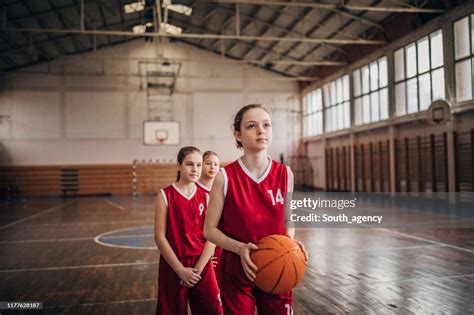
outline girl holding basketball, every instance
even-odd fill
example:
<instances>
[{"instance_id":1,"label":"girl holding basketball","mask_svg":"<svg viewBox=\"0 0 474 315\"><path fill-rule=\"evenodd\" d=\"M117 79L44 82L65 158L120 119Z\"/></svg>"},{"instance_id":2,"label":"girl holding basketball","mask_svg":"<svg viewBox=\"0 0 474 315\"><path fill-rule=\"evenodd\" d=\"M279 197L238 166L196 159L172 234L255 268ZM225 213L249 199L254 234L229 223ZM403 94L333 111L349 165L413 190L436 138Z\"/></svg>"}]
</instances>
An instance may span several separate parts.
<instances>
[{"instance_id":1,"label":"girl holding basketball","mask_svg":"<svg viewBox=\"0 0 474 315\"><path fill-rule=\"evenodd\" d=\"M216 178L212 187L208 213L205 222L204 233L207 239L224 249L219 266L219 282L225 314L236 314L253 315L257 306L258 314L292 314L292 293L272 294L263 292L254 285L257 269L250 257L251 251L257 249L256 242L263 237L274 234L293 236L294 230L285 228L285 212L284 197L293 187L293 176L289 167L272 160L267 151L272 141L272 125L270 116L262 105L252 104L241 108L234 118L234 135L237 145L244 153L242 157L223 168ZM306 255L303 245L299 243Z\"/></svg>"},{"instance_id":2,"label":"girl holding basketball","mask_svg":"<svg viewBox=\"0 0 474 315\"><path fill-rule=\"evenodd\" d=\"M176 182L162 190L157 199L155 211L155 241L161 253L159 264L157 314L170 315L187 315L187 298L193 314L222 314L219 292L214 270L209 262L211 256L214 251L215 245L205 240L203 233L204 218L206 214L208 195L196 186L202 167L202 157L200 151L194 147L184 147L179 151L177 160L178 178Z\"/></svg>"}]
</instances>

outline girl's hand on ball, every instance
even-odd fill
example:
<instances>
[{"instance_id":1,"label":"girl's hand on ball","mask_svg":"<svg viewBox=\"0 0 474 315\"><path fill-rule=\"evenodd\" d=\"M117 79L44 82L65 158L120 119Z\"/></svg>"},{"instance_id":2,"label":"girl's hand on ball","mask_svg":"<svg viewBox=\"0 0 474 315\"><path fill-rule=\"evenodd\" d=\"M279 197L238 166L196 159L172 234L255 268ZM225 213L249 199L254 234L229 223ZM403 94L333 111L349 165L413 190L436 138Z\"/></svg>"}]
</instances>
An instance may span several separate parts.
<instances>
[{"instance_id":1,"label":"girl's hand on ball","mask_svg":"<svg viewBox=\"0 0 474 315\"><path fill-rule=\"evenodd\" d=\"M303 243L297 240L293 239L299 246L303 252L305 257L305 264L308 265L309 260L309 256L307 252Z\"/></svg>"},{"instance_id":2,"label":"girl's hand on ball","mask_svg":"<svg viewBox=\"0 0 474 315\"><path fill-rule=\"evenodd\" d=\"M250 281L254 281L256 277L257 267L253 262L251 259L250 254L252 250L255 250L259 248L254 244L252 243L242 244L239 250L239 254L241 258L241 263L246 276Z\"/></svg>"}]
</instances>

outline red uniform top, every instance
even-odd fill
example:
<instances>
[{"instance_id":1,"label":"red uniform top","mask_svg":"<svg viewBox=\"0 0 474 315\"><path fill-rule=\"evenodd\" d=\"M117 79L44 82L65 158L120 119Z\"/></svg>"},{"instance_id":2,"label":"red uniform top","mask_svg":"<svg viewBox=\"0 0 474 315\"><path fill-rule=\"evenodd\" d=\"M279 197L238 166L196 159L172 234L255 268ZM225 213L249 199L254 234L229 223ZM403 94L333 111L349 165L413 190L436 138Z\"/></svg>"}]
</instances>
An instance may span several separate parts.
<instances>
[{"instance_id":1,"label":"red uniform top","mask_svg":"<svg viewBox=\"0 0 474 315\"><path fill-rule=\"evenodd\" d=\"M196 256L201 255L203 249L206 241L203 232L205 215L207 208L207 202L208 198L205 192L195 186L193 193L188 197L180 191L177 186L174 184L161 190L167 209L167 226L166 237L174 252L178 258Z\"/></svg>"},{"instance_id":2,"label":"red uniform top","mask_svg":"<svg viewBox=\"0 0 474 315\"><path fill-rule=\"evenodd\" d=\"M242 242L246 243L250 242L255 243L260 239L271 234L285 235L285 202L286 194L292 187L293 178L291 170L285 165L277 162L270 159L269 166L261 177L257 179L245 166L242 161L239 159L221 169L224 176L224 192L225 200L223 210L219 224L219 228L228 236Z\"/></svg>"},{"instance_id":3,"label":"red uniform top","mask_svg":"<svg viewBox=\"0 0 474 315\"><path fill-rule=\"evenodd\" d=\"M197 188L200 189L209 194L211 190L212 189L210 189L203 184L198 181L197 183L196 181Z\"/></svg>"}]
</instances>

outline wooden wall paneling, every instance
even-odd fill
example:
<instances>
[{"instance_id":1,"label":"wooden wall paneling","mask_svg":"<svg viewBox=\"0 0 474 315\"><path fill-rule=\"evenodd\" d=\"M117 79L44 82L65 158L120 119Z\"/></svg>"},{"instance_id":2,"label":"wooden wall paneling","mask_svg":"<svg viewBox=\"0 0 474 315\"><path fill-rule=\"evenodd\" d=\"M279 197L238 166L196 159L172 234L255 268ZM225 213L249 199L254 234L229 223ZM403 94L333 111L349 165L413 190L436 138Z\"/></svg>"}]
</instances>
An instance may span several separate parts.
<instances>
[{"instance_id":1,"label":"wooden wall paneling","mask_svg":"<svg viewBox=\"0 0 474 315\"><path fill-rule=\"evenodd\" d=\"M433 192L437 192L437 188L436 169L436 164L435 145L435 138L434 134L431 134L430 136L430 140L431 166L431 172L432 186L432 190Z\"/></svg>"},{"instance_id":2,"label":"wooden wall paneling","mask_svg":"<svg viewBox=\"0 0 474 315\"><path fill-rule=\"evenodd\" d=\"M340 172L341 168L340 167L340 156L339 147L336 147L335 150L336 170L335 168L336 176L336 181L335 179L336 185L336 190L341 191L342 189L341 190Z\"/></svg>"},{"instance_id":3,"label":"wooden wall paneling","mask_svg":"<svg viewBox=\"0 0 474 315\"><path fill-rule=\"evenodd\" d=\"M387 140L386 143L386 152L387 150L386 159L387 167L386 167L388 186L388 192L391 192L391 181L390 162L390 158L391 154L390 145L390 140Z\"/></svg>"},{"instance_id":4,"label":"wooden wall paneling","mask_svg":"<svg viewBox=\"0 0 474 315\"><path fill-rule=\"evenodd\" d=\"M416 153L417 173L417 177L418 191L420 192L424 191L423 184L423 178L422 173L423 175L422 168L422 151L421 140L421 136L417 136L416 139Z\"/></svg>"},{"instance_id":5,"label":"wooden wall paneling","mask_svg":"<svg viewBox=\"0 0 474 315\"><path fill-rule=\"evenodd\" d=\"M406 187L406 191L409 192L411 191L411 185L410 166L410 162L409 151L410 153L409 146L409 139L406 137L405 136L404 143L405 163L405 171Z\"/></svg>"},{"instance_id":6,"label":"wooden wall paneling","mask_svg":"<svg viewBox=\"0 0 474 315\"><path fill-rule=\"evenodd\" d=\"M361 168L361 180L362 184L361 189L362 192L366 192L366 185L365 166L365 157L364 144L361 144L360 146L360 150Z\"/></svg>"},{"instance_id":7,"label":"wooden wall paneling","mask_svg":"<svg viewBox=\"0 0 474 315\"><path fill-rule=\"evenodd\" d=\"M394 139L394 147L395 153L394 151L395 161L395 186L396 184L395 190L396 192L400 192L401 190L401 176L400 172L403 170L400 167L400 158L399 141L396 139Z\"/></svg>"},{"instance_id":8,"label":"wooden wall paneling","mask_svg":"<svg viewBox=\"0 0 474 315\"><path fill-rule=\"evenodd\" d=\"M378 183L377 181L378 186L377 190L380 192L383 192L384 190L383 186L384 182L383 169L383 154L382 141L379 141L378 146L377 163L378 173L378 177L377 175Z\"/></svg>"},{"instance_id":9,"label":"wooden wall paneling","mask_svg":"<svg viewBox=\"0 0 474 315\"><path fill-rule=\"evenodd\" d=\"M449 173L448 154L449 156L448 147L447 134L445 131L442 135L443 139L443 148L444 158L443 160L444 170L443 174L445 186L445 192L449 192Z\"/></svg>"},{"instance_id":10,"label":"wooden wall paneling","mask_svg":"<svg viewBox=\"0 0 474 315\"><path fill-rule=\"evenodd\" d=\"M374 192L374 157L373 142L370 142L369 145L369 180L370 192Z\"/></svg>"}]
</instances>

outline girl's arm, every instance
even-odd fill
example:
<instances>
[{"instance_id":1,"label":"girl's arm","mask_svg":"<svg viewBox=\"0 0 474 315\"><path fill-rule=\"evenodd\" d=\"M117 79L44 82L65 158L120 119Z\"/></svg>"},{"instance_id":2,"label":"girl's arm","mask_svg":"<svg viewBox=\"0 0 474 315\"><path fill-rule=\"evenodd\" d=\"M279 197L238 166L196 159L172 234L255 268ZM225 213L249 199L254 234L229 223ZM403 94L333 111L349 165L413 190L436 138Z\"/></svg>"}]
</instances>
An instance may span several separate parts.
<instances>
[{"instance_id":1,"label":"girl's arm","mask_svg":"<svg viewBox=\"0 0 474 315\"><path fill-rule=\"evenodd\" d=\"M206 265L209 261L214 252L216 246L215 244L210 242L211 241L206 241L205 245L196 265L193 267L198 270L197 273L200 274Z\"/></svg>"},{"instance_id":2,"label":"girl's arm","mask_svg":"<svg viewBox=\"0 0 474 315\"><path fill-rule=\"evenodd\" d=\"M216 177L211 190L209 203L204 226L204 235L209 241L227 250L241 256L241 260L244 271L249 279L253 281L255 279L256 275L255 275L257 268L250 258L250 253L252 249L257 249L257 245L250 243L246 244L238 241L227 236L221 231L219 230L218 226L222 213L225 199L223 191L224 185L224 179L222 173L218 173Z\"/></svg>"},{"instance_id":3,"label":"girl's arm","mask_svg":"<svg viewBox=\"0 0 474 315\"><path fill-rule=\"evenodd\" d=\"M290 221L291 211L287 205L285 205L285 234L290 238L294 238L295 232L294 224ZM288 193L292 193L294 190L294 185L293 174L290 168L288 167L287 166L288 178ZM285 201L289 202L288 200Z\"/></svg>"},{"instance_id":4,"label":"girl's arm","mask_svg":"<svg viewBox=\"0 0 474 315\"><path fill-rule=\"evenodd\" d=\"M170 266L187 286L193 286L202 278L197 273L197 269L184 267L179 260L173 250L166 237L167 221L167 207L161 192L159 193L157 199L155 207L155 223L154 227L155 241L163 257Z\"/></svg>"},{"instance_id":5,"label":"girl's arm","mask_svg":"<svg viewBox=\"0 0 474 315\"><path fill-rule=\"evenodd\" d=\"M294 226L292 222L288 220L290 217L291 213L287 213L285 216L286 221L285 224L285 234L294 240L295 230ZM288 192L290 193L294 191L294 187L293 174L290 168L288 167L287 171L289 176L288 188ZM305 256L306 266L308 263L309 257L307 252L303 243L297 240L295 240L298 244L302 250ZM288 207L285 207L285 211L287 211Z\"/></svg>"}]
</instances>

